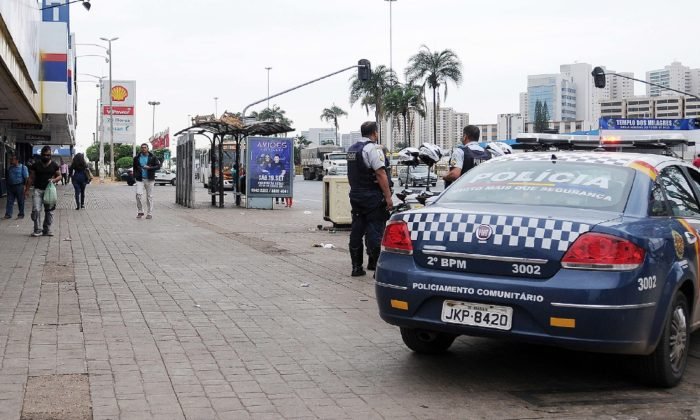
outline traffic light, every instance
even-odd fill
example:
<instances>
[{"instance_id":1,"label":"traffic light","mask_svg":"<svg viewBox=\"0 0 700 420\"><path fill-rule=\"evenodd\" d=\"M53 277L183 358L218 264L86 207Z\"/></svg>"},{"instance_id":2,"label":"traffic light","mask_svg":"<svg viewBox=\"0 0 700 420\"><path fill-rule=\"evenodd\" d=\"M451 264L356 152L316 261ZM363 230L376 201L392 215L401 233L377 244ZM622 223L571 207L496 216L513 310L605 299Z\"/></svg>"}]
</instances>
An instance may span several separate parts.
<instances>
[{"instance_id":1,"label":"traffic light","mask_svg":"<svg viewBox=\"0 0 700 420\"><path fill-rule=\"evenodd\" d=\"M605 71L600 67L595 67L591 73L594 79L594 83L596 88L605 88L606 84Z\"/></svg>"},{"instance_id":2,"label":"traffic light","mask_svg":"<svg viewBox=\"0 0 700 420\"><path fill-rule=\"evenodd\" d=\"M370 61L365 59L362 59L358 61L358 79L361 81L366 81L370 79L371 75L371 68Z\"/></svg>"}]
</instances>

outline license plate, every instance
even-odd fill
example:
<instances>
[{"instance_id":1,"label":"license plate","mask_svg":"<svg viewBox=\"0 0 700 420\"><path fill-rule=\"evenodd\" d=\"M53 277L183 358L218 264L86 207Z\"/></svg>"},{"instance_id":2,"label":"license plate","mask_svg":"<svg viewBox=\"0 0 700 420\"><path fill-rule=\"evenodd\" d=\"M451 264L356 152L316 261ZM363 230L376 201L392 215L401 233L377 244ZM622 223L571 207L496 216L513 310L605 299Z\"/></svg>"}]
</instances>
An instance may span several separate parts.
<instances>
[{"instance_id":1,"label":"license plate","mask_svg":"<svg viewBox=\"0 0 700 420\"><path fill-rule=\"evenodd\" d=\"M485 304L445 300L443 304L441 318L443 322L462 325L477 326L487 328L503 330L511 330L512 315L513 309L510 307Z\"/></svg>"}]
</instances>

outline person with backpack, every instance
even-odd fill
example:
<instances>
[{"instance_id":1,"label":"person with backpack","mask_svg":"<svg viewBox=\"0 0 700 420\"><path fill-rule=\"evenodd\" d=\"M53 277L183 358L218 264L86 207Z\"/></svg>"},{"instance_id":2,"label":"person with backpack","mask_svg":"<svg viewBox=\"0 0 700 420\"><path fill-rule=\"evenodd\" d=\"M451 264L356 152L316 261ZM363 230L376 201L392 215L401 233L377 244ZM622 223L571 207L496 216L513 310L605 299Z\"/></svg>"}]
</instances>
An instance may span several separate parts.
<instances>
[{"instance_id":1,"label":"person with backpack","mask_svg":"<svg viewBox=\"0 0 700 420\"><path fill-rule=\"evenodd\" d=\"M82 153L78 153L74 157L69 170L71 181L74 187L75 193L76 210L79 210L84 207L86 185L90 183L92 179L92 175L89 169Z\"/></svg>"},{"instance_id":2,"label":"person with backpack","mask_svg":"<svg viewBox=\"0 0 700 420\"><path fill-rule=\"evenodd\" d=\"M7 171L7 187L8 193L6 206L5 219L11 219L15 200L16 198L18 205L18 219L24 219L24 203L25 205L24 185L29 176L28 168L24 165L20 163L16 155L10 155L10 165Z\"/></svg>"}]
</instances>

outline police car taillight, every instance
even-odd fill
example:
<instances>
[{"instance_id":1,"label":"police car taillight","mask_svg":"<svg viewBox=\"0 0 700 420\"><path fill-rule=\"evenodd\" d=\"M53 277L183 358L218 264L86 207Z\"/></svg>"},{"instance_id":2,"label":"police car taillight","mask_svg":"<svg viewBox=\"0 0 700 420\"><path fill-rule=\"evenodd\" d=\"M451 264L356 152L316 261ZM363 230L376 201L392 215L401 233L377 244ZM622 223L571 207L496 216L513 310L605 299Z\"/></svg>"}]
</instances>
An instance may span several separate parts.
<instances>
[{"instance_id":1,"label":"police car taillight","mask_svg":"<svg viewBox=\"0 0 700 420\"><path fill-rule=\"evenodd\" d=\"M413 248L407 223L403 221L389 221L385 229L382 241L382 251L402 254L407 255L411 255L413 251Z\"/></svg>"},{"instance_id":2,"label":"police car taillight","mask_svg":"<svg viewBox=\"0 0 700 420\"><path fill-rule=\"evenodd\" d=\"M620 271L638 268L643 262L645 255L645 250L630 241L614 236L605 234L589 232L582 235L573 243L562 259L561 263L563 268L576 269Z\"/></svg>"}]
</instances>

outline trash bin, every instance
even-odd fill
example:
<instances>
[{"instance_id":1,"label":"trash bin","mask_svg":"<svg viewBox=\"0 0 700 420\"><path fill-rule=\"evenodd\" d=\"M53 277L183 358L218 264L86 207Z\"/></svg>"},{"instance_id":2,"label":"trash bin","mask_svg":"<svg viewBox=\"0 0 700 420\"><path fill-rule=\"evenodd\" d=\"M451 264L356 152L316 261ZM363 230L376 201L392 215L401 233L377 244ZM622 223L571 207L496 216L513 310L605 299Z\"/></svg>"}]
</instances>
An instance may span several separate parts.
<instances>
[{"instance_id":1,"label":"trash bin","mask_svg":"<svg viewBox=\"0 0 700 420\"><path fill-rule=\"evenodd\" d=\"M349 197L350 187L347 176L323 176L323 194L322 198L323 204L323 219L332 222L334 226L346 226L352 223L351 209Z\"/></svg>"}]
</instances>

